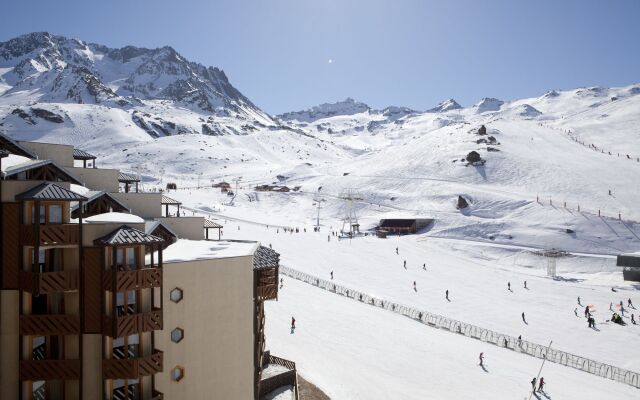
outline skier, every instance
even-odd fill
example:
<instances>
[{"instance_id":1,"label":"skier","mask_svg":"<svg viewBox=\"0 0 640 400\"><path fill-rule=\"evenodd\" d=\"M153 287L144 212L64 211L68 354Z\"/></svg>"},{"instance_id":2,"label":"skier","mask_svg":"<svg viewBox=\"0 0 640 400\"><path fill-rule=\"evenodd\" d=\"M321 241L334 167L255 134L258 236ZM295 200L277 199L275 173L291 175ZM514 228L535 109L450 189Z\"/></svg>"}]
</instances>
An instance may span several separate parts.
<instances>
[{"instance_id":1,"label":"skier","mask_svg":"<svg viewBox=\"0 0 640 400\"><path fill-rule=\"evenodd\" d=\"M631 314L631 322L634 324L636 324L635 317L634 319L634 314Z\"/></svg>"},{"instance_id":2,"label":"skier","mask_svg":"<svg viewBox=\"0 0 640 400\"><path fill-rule=\"evenodd\" d=\"M406 260L404 260L404 264L403 265L405 269L407 269L406 264Z\"/></svg>"},{"instance_id":3,"label":"skier","mask_svg":"<svg viewBox=\"0 0 640 400\"><path fill-rule=\"evenodd\" d=\"M620 303L620 307L621 315L624 316L624 311L623 302L621 299Z\"/></svg>"},{"instance_id":4,"label":"skier","mask_svg":"<svg viewBox=\"0 0 640 400\"><path fill-rule=\"evenodd\" d=\"M481 352L479 356L479 360L480 362L479 364L482 368L483 366L483 358L484 360L483 352Z\"/></svg>"},{"instance_id":5,"label":"skier","mask_svg":"<svg viewBox=\"0 0 640 400\"><path fill-rule=\"evenodd\" d=\"M294 333L295 329L295 319L292 315L291 324L291 333Z\"/></svg>"},{"instance_id":6,"label":"skier","mask_svg":"<svg viewBox=\"0 0 640 400\"><path fill-rule=\"evenodd\" d=\"M526 313L522 312L522 319L525 324L527 323L525 318L525 314Z\"/></svg>"},{"instance_id":7,"label":"skier","mask_svg":"<svg viewBox=\"0 0 640 400\"><path fill-rule=\"evenodd\" d=\"M612 307L613 307L612 301L610 304L610 311L613 311Z\"/></svg>"},{"instance_id":8,"label":"skier","mask_svg":"<svg viewBox=\"0 0 640 400\"><path fill-rule=\"evenodd\" d=\"M413 285L414 291L416 291L417 293L416 281L413 281Z\"/></svg>"},{"instance_id":9,"label":"skier","mask_svg":"<svg viewBox=\"0 0 640 400\"><path fill-rule=\"evenodd\" d=\"M524 284L524 288L527 289L528 289L527 286L527 282L525 279Z\"/></svg>"},{"instance_id":10,"label":"skier","mask_svg":"<svg viewBox=\"0 0 640 400\"><path fill-rule=\"evenodd\" d=\"M531 382L533 391L535 391L536 387L536 379L537 381L536 377L534 377Z\"/></svg>"},{"instance_id":11,"label":"skier","mask_svg":"<svg viewBox=\"0 0 640 400\"><path fill-rule=\"evenodd\" d=\"M578 307L574 308L574 313L576 317L578 316L577 312L577 308Z\"/></svg>"},{"instance_id":12,"label":"skier","mask_svg":"<svg viewBox=\"0 0 640 400\"><path fill-rule=\"evenodd\" d=\"M508 290L511 291L510 281L509 283L508 281Z\"/></svg>"},{"instance_id":13,"label":"skier","mask_svg":"<svg viewBox=\"0 0 640 400\"><path fill-rule=\"evenodd\" d=\"M445 293L446 297L447 300L450 301L449 298L449 293L448 288Z\"/></svg>"},{"instance_id":14,"label":"skier","mask_svg":"<svg viewBox=\"0 0 640 400\"><path fill-rule=\"evenodd\" d=\"M330 241L330 237L328 234L327 239L329 243Z\"/></svg>"},{"instance_id":15,"label":"skier","mask_svg":"<svg viewBox=\"0 0 640 400\"><path fill-rule=\"evenodd\" d=\"M543 392L543 388L544 384L545 384L544 379L543 377L540 377L539 384L538 392Z\"/></svg>"},{"instance_id":16,"label":"skier","mask_svg":"<svg viewBox=\"0 0 640 400\"><path fill-rule=\"evenodd\" d=\"M578 305L583 306L581 304L580 297L579 295L577 298Z\"/></svg>"},{"instance_id":17,"label":"skier","mask_svg":"<svg viewBox=\"0 0 640 400\"><path fill-rule=\"evenodd\" d=\"M424 263L423 266L423 270L426 270L426 263Z\"/></svg>"},{"instance_id":18,"label":"skier","mask_svg":"<svg viewBox=\"0 0 640 400\"><path fill-rule=\"evenodd\" d=\"M283 284L283 278L281 278L280 281L280 285L282 288Z\"/></svg>"},{"instance_id":19,"label":"skier","mask_svg":"<svg viewBox=\"0 0 640 400\"><path fill-rule=\"evenodd\" d=\"M631 308L635 308L632 303L631 299L629 297L628 302L628 307Z\"/></svg>"},{"instance_id":20,"label":"skier","mask_svg":"<svg viewBox=\"0 0 640 400\"><path fill-rule=\"evenodd\" d=\"M587 305L584 312L585 316L586 317L590 316L589 306Z\"/></svg>"},{"instance_id":21,"label":"skier","mask_svg":"<svg viewBox=\"0 0 640 400\"><path fill-rule=\"evenodd\" d=\"M398 247L395 248L396 254L399 254Z\"/></svg>"},{"instance_id":22,"label":"skier","mask_svg":"<svg viewBox=\"0 0 640 400\"><path fill-rule=\"evenodd\" d=\"M518 338L518 342L517 342L519 347L521 346L522 340L521 335L519 335Z\"/></svg>"},{"instance_id":23,"label":"skier","mask_svg":"<svg viewBox=\"0 0 640 400\"><path fill-rule=\"evenodd\" d=\"M332 281L334 279L334 275L332 270L330 273L331 279Z\"/></svg>"}]
</instances>

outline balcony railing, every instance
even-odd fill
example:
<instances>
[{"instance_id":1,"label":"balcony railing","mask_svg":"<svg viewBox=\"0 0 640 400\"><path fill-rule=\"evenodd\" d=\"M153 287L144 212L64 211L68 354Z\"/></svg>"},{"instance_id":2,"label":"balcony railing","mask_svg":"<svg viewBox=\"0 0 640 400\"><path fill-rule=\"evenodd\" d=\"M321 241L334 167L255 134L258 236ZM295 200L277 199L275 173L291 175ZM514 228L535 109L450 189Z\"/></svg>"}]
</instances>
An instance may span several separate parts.
<instances>
[{"instance_id":1,"label":"balcony railing","mask_svg":"<svg viewBox=\"0 0 640 400\"><path fill-rule=\"evenodd\" d=\"M294 391L295 399L299 399L298 388L297 373L295 363L291 361L269 355L265 357L263 368L270 364L276 364L284 367L288 369L288 371L263 379L259 382L259 392L261 397L283 386L292 386Z\"/></svg>"},{"instance_id":2,"label":"balcony railing","mask_svg":"<svg viewBox=\"0 0 640 400\"><path fill-rule=\"evenodd\" d=\"M39 240L39 246L45 246L78 245L80 240L79 231L79 224L52 224L50 225L40 225ZM33 246L35 245L35 225L22 225L20 229L20 241L22 245Z\"/></svg>"},{"instance_id":3,"label":"balcony railing","mask_svg":"<svg viewBox=\"0 0 640 400\"><path fill-rule=\"evenodd\" d=\"M137 379L143 376L149 376L163 371L163 352L155 349L150 356L132 359L104 359L102 363L103 378L107 379Z\"/></svg>"},{"instance_id":4,"label":"balcony railing","mask_svg":"<svg viewBox=\"0 0 640 400\"><path fill-rule=\"evenodd\" d=\"M79 279L77 270L68 270L66 271L52 272L36 273L21 271L20 282L21 287L24 291L35 294L44 294L60 292L74 291L78 289L78 283Z\"/></svg>"},{"instance_id":5,"label":"balcony railing","mask_svg":"<svg viewBox=\"0 0 640 400\"><path fill-rule=\"evenodd\" d=\"M258 300L269 300L277 298L278 288L278 273L277 268L264 268L256 271L256 276L257 294Z\"/></svg>"},{"instance_id":6,"label":"balcony railing","mask_svg":"<svg viewBox=\"0 0 640 400\"><path fill-rule=\"evenodd\" d=\"M20 335L57 335L80 334L80 317L73 315L69 315L51 314L49 315L22 315L19 319L19 329Z\"/></svg>"},{"instance_id":7,"label":"balcony railing","mask_svg":"<svg viewBox=\"0 0 640 400\"><path fill-rule=\"evenodd\" d=\"M121 292L146 288L161 287L162 283L162 270L158 268L145 268L141 269L120 271L116 271L116 291ZM107 290L111 291L113 288L113 275L112 271L107 271L103 273L102 285L103 283L103 290Z\"/></svg>"},{"instance_id":8,"label":"balcony railing","mask_svg":"<svg viewBox=\"0 0 640 400\"><path fill-rule=\"evenodd\" d=\"M103 334L116 338L131 335L137 333L159 330L163 329L163 320L162 309L154 308L153 311L117 317L105 316L103 320Z\"/></svg>"},{"instance_id":9,"label":"balcony railing","mask_svg":"<svg viewBox=\"0 0 640 400\"><path fill-rule=\"evenodd\" d=\"M63 360L20 360L19 365L19 376L21 381L59 380L77 380L80 376L80 360L76 359L67 359Z\"/></svg>"}]
</instances>

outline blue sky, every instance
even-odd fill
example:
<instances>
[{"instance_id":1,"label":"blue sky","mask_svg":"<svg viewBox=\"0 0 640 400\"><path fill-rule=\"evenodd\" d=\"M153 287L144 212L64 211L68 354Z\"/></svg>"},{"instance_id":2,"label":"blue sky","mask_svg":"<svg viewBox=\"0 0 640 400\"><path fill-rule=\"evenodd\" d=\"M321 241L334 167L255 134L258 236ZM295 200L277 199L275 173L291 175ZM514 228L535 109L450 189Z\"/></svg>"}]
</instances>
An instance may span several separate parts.
<instances>
[{"instance_id":1,"label":"blue sky","mask_svg":"<svg viewBox=\"0 0 640 400\"><path fill-rule=\"evenodd\" d=\"M507 99L537 96L550 89L565 89L591 85L618 86L640 82L640 1L534 0L444 0L440 1L418 0L186 0L34 1L22 0L3 4L0 16L0 42L31 31L46 31L116 47L132 44L145 47L171 46L190 60L223 68L233 84L260 107L274 114L352 97L375 107L402 105L424 111L450 96L467 106L484 97Z\"/></svg>"}]
</instances>

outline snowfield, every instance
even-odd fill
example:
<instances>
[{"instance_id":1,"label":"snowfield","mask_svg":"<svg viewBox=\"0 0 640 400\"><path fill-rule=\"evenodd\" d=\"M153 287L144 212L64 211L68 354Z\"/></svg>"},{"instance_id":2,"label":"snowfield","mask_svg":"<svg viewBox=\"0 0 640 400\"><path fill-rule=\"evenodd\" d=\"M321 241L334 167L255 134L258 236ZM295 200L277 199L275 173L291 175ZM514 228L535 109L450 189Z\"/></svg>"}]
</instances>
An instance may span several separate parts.
<instances>
[{"instance_id":1,"label":"snowfield","mask_svg":"<svg viewBox=\"0 0 640 400\"><path fill-rule=\"evenodd\" d=\"M0 62L0 131L16 139L71 144L98 156L98 168L118 168L141 176L141 190L153 191L175 182L179 190L166 194L182 202L186 212L212 217L224 225L224 239L256 239L280 252L281 264L328 280L333 270L334 282L379 297L541 344L554 340L552 347L640 373L640 355L632 349L640 338L640 325L619 326L608 322L617 303L630 299L640 307L639 285L624 281L614 256L640 250L640 84L616 88L592 87L550 91L538 97L517 100L485 99L464 108L451 99L426 112L392 106L378 111L352 99L273 117L266 115L232 87L223 72L187 62L171 49L139 49L125 63L122 50L34 33L35 51ZM542 360L427 327L415 321L285 278L278 301L267 303L267 346L273 354L295 361L302 375L335 399L524 398ZM630 399L640 397L638 389L549 362L542 373L548 383L546 399ZM362 232L370 232L382 217L434 218L434 222L419 234L381 239L370 236L338 241L330 232L340 231L347 206L340 194L351 188ZM568 253L557 260L557 278L547 277L547 260L536 253L554 248ZM66 68L71 53L83 60L96 80L76 80L89 72ZM182 96L193 84L214 109L213 113L196 98ZM234 180L240 179L235 197L222 193L211 184L227 181L236 192ZM256 191L257 185L287 186L288 193ZM587 328L584 306L591 305L597 329ZM485 352L487 372L477 365L479 352ZM51 82L58 77L63 91L52 93ZM463 210L455 209L459 195L470 204ZM321 232L313 232L320 203ZM40 53L51 62L49 67L34 61ZM291 315L296 317L297 329L293 335L289 329ZM630 323L630 312L640 319L637 309L628 309L623 318ZM151 73L136 73L139 65L152 66ZM166 90L146 92L151 81ZM161 73L176 66L179 73L168 77ZM299 227L299 233L285 233L283 227ZM193 249L205 255L212 249Z\"/></svg>"}]
</instances>

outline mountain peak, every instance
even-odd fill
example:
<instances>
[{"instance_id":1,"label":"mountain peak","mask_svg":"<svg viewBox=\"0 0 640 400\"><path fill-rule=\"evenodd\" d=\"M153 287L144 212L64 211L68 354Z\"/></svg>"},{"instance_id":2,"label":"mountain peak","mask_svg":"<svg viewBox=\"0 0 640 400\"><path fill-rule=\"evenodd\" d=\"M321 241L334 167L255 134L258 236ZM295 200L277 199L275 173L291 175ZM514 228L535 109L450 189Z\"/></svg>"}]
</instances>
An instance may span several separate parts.
<instances>
[{"instance_id":1,"label":"mountain peak","mask_svg":"<svg viewBox=\"0 0 640 400\"><path fill-rule=\"evenodd\" d=\"M463 108L452 98L443 101L433 108L430 109L426 111L428 112L444 112Z\"/></svg>"},{"instance_id":2,"label":"mountain peak","mask_svg":"<svg viewBox=\"0 0 640 400\"><path fill-rule=\"evenodd\" d=\"M285 113L277 116L283 120L296 120L302 122L312 122L319 119L344 115L352 115L370 111L370 107L364 103L355 101L352 97L348 97L344 100L333 103L325 103L318 105L306 110Z\"/></svg>"}]
</instances>

